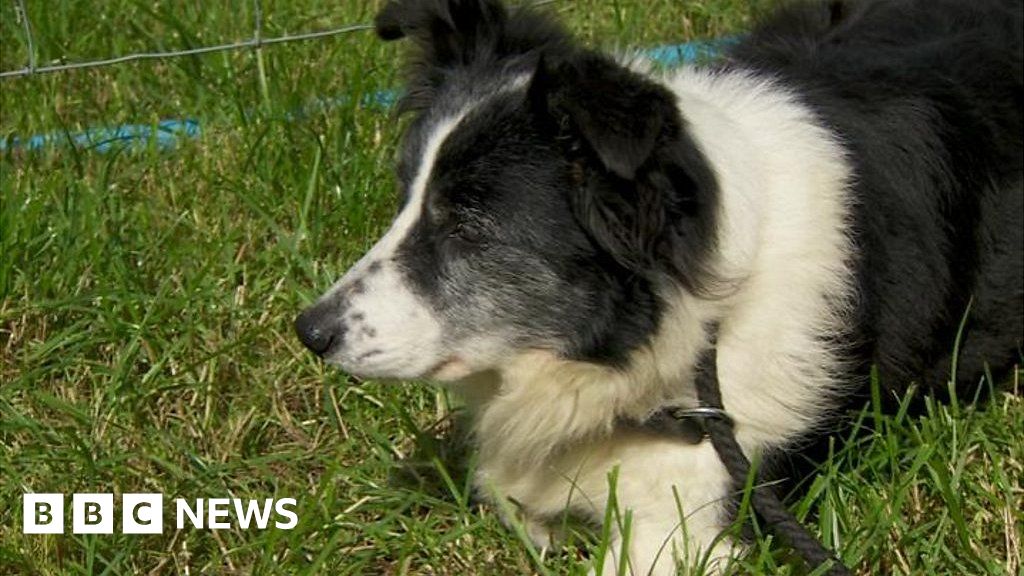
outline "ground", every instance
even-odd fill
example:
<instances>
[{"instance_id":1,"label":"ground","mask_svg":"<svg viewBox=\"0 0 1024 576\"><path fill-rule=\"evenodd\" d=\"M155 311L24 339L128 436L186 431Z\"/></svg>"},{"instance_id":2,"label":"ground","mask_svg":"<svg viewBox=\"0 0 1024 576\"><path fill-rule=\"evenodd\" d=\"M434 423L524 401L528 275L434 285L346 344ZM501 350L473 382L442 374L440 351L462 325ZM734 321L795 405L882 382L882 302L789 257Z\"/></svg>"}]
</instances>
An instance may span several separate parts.
<instances>
[{"instance_id":1,"label":"ground","mask_svg":"<svg viewBox=\"0 0 1024 576\"><path fill-rule=\"evenodd\" d=\"M0 572L32 574L124 573L543 574L583 573L587 557L603 553L602 535L572 524L566 549L542 552L499 523L495 509L475 503L466 481L473 458L451 443L454 399L422 383L355 382L305 353L291 331L292 317L373 243L394 210L392 155L401 123L379 106L361 104L365 95L398 85L398 46L381 44L366 30L329 38L198 57L148 61L28 78L0 80L0 137L69 132L124 123L151 125L164 118L199 119L203 134L170 150L149 149L106 154L60 146L34 152L0 152ZM1024 406L1019 395L1000 393L982 408L964 399L953 405L932 405L925 416L879 415L870 405L858 416L863 433L837 449L792 509L860 574L1019 574L1024 530ZM28 2L39 65L242 40L252 33L251 3L110 2ZM21 534L21 494L28 492L160 492L173 497L297 498L300 523L291 530L166 530L162 536L42 536ZM587 43L608 48L644 47L741 32L750 22L751 3L740 1L565 0L549 3ZM376 3L298 1L264 6L266 37L370 21ZM0 3L0 70L24 67L27 47L12 2ZM800 574L785 550L762 538L734 573Z\"/></svg>"}]
</instances>

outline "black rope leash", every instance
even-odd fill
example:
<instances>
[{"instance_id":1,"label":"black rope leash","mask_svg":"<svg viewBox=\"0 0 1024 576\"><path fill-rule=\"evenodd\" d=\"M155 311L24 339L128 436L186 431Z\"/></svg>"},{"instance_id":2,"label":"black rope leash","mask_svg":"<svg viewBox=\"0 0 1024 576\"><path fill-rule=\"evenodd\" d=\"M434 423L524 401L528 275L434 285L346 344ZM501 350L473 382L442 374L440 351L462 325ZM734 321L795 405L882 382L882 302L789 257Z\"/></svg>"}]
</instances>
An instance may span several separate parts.
<instances>
[{"instance_id":1,"label":"black rope leash","mask_svg":"<svg viewBox=\"0 0 1024 576\"><path fill-rule=\"evenodd\" d=\"M668 431L694 445L707 436L733 481L739 485L745 485L751 465L736 439L732 420L723 406L717 373L717 326L712 329L711 346L703 352L697 366L696 388L700 407L687 409L671 408L661 410L644 422L644 426L657 430ZM812 569L831 564L825 573L829 576L853 576L834 553L825 548L790 512L770 489L755 482L752 488L751 500L755 510L768 524L774 533L788 542L790 546Z\"/></svg>"}]
</instances>

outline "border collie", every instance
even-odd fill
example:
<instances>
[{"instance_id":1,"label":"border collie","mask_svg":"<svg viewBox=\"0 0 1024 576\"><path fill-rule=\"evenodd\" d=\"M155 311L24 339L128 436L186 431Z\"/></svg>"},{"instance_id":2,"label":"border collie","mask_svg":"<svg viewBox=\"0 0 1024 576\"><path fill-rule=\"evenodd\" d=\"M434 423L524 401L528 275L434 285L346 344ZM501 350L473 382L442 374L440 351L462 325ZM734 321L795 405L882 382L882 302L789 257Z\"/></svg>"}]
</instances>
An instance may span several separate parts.
<instances>
[{"instance_id":1,"label":"border collie","mask_svg":"<svg viewBox=\"0 0 1024 576\"><path fill-rule=\"evenodd\" d=\"M714 64L661 71L637 58L612 58L578 45L550 17L529 9L507 9L495 0L395 0L384 6L375 23L382 40L410 39L415 49L400 110L411 115L398 155L397 180L402 206L386 235L295 322L300 340L324 360L360 377L440 380L465 395L480 456L475 483L485 497L508 503L539 544L549 542L547 522L568 511L600 522L611 499L608 473L617 469L615 503L633 514L629 537L616 536L612 548L636 574L669 574L704 557L721 565L739 543L719 536L729 524L734 485L709 441L691 443L628 426L667 406L695 406L695 364L717 333L717 366L721 395L741 447L751 459L800 446L863 394L872 365L891 397L917 383L922 391L942 392L952 380L962 393L977 387L986 371L1005 375L1020 359L1024 318L1022 167L1022 6L1020 0L869 0L784 6Z\"/></svg>"}]
</instances>

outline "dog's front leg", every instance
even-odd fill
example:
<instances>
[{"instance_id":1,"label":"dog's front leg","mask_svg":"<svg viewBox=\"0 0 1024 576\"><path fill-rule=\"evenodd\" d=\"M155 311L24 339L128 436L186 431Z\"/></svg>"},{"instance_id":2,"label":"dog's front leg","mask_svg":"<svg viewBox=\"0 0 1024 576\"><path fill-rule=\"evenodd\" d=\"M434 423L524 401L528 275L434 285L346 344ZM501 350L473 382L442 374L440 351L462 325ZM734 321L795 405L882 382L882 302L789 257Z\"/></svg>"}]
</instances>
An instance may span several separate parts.
<instances>
[{"instance_id":1,"label":"dog's front leg","mask_svg":"<svg viewBox=\"0 0 1024 576\"><path fill-rule=\"evenodd\" d=\"M610 458L591 472L591 482L599 482L600 467L604 469L606 490L603 498L593 500L604 504L606 518L611 518L611 525L606 527L611 538L605 557L596 559L595 572L604 576L619 574L621 566L628 567L625 573L633 576L654 575L675 575L679 566L689 569L704 565L705 571L683 572L689 574L715 574L720 572L733 552L733 542L720 534L729 524L729 499L731 483L723 466L709 441L694 445L637 436L619 440L611 451L605 452ZM597 491L591 483L591 495ZM596 463L592 452L590 463Z\"/></svg>"},{"instance_id":2,"label":"dog's front leg","mask_svg":"<svg viewBox=\"0 0 1024 576\"><path fill-rule=\"evenodd\" d=\"M683 567L683 574L718 574L725 566L733 550L730 540L719 535L721 529L718 516L710 525L701 526L705 532L701 534L685 534L686 527L699 528L693 517L683 525L676 519L676 515L664 514L663 518L642 518L639 514L631 517L628 532L616 527L611 530L611 539L604 557L596 559L591 574L606 576L615 576L622 574L633 576L676 576Z\"/></svg>"},{"instance_id":3,"label":"dog's front leg","mask_svg":"<svg viewBox=\"0 0 1024 576\"><path fill-rule=\"evenodd\" d=\"M538 550L553 549L560 545L564 537L560 530L545 519L539 517L531 513L512 497L506 497L505 502L501 502L496 506L500 520L509 530L516 531L520 528ZM492 501L502 498L491 493Z\"/></svg>"},{"instance_id":4,"label":"dog's front leg","mask_svg":"<svg viewBox=\"0 0 1024 576\"><path fill-rule=\"evenodd\" d=\"M568 510L598 523L611 518L605 528L610 537L607 552L595 561L594 572L603 576L617 574L620 566L626 566L626 575L676 575L676 565L695 567L707 559L708 574L718 573L732 551L732 543L719 535L730 523L728 512L731 483L729 476L710 443L706 441L696 445L638 432L622 432L611 436L576 445L552 460L535 466L511 465L482 452L476 483L498 506L507 525L520 524L539 547L553 545L542 519L556 519Z\"/></svg>"}]
</instances>

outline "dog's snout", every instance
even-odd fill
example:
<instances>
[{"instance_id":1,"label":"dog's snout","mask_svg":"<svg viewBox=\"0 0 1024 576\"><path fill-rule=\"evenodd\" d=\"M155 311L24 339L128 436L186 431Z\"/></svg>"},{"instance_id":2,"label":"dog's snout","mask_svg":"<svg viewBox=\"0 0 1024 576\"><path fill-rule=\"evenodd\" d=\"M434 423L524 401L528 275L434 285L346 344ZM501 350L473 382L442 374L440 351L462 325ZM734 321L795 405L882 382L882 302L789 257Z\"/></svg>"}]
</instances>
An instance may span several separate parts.
<instances>
[{"instance_id":1,"label":"dog's snout","mask_svg":"<svg viewBox=\"0 0 1024 576\"><path fill-rule=\"evenodd\" d=\"M295 320L295 329L299 339L307 348L319 356L323 357L334 347L339 344L344 336L345 328L338 314L329 311L320 306L313 306L303 311Z\"/></svg>"}]
</instances>

